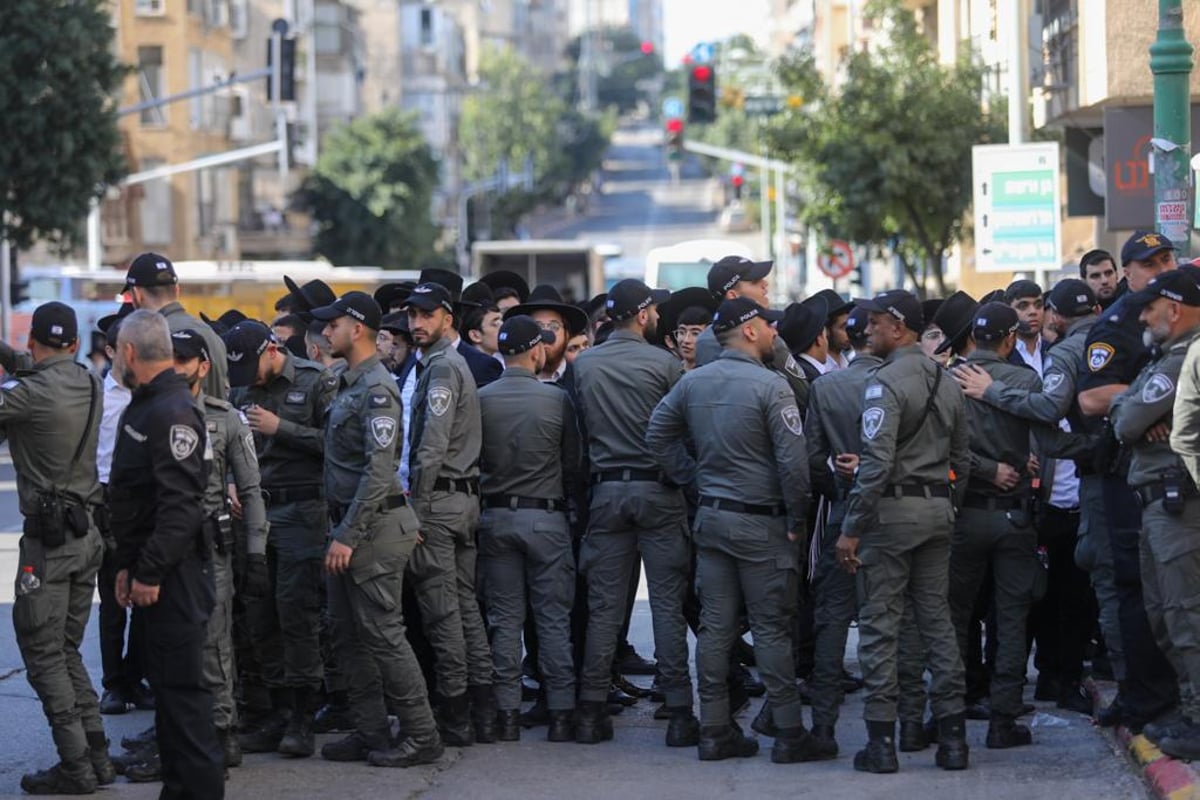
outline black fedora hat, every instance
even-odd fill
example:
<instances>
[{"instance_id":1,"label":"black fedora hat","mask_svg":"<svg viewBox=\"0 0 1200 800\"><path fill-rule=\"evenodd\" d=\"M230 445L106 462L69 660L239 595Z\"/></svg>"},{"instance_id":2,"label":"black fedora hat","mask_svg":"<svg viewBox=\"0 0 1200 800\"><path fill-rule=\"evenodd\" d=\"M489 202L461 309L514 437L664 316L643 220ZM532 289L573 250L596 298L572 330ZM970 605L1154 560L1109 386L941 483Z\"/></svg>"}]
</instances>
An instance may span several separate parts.
<instances>
[{"instance_id":1,"label":"black fedora hat","mask_svg":"<svg viewBox=\"0 0 1200 800\"><path fill-rule=\"evenodd\" d=\"M478 281L466 287L462 292L459 305L464 308L489 308L495 306L495 299L491 287L484 283Z\"/></svg>"},{"instance_id":2,"label":"black fedora hat","mask_svg":"<svg viewBox=\"0 0 1200 800\"><path fill-rule=\"evenodd\" d=\"M504 315L504 319L519 315L531 315L534 311L547 310L559 313L565 321L570 336L574 336L587 330L589 319L588 314L577 306L564 302L558 290L546 283L533 288L526 301L507 310Z\"/></svg>"},{"instance_id":3,"label":"black fedora hat","mask_svg":"<svg viewBox=\"0 0 1200 800\"><path fill-rule=\"evenodd\" d=\"M792 353L801 353L809 349L826 328L826 306L822 298L813 303L792 303L784 311L783 319L777 323L777 331Z\"/></svg>"},{"instance_id":4,"label":"black fedora hat","mask_svg":"<svg viewBox=\"0 0 1200 800\"><path fill-rule=\"evenodd\" d=\"M315 308L331 305L337 298L337 296L325 282L319 279L315 279L308 282L302 287L297 285L294 280L285 275L284 282L288 289L294 305L299 311L308 312Z\"/></svg>"},{"instance_id":5,"label":"black fedora hat","mask_svg":"<svg viewBox=\"0 0 1200 800\"><path fill-rule=\"evenodd\" d=\"M518 299L522 303L526 302L531 294L529 285L523 277L513 271L505 270L499 270L482 275L478 281L487 285L494 291L503 288L509 288L517 292Z\"/></svg>"},{"instance_id":6,"label":"black fedora hat","mask_svg":"<svg viewBox=\"0 0 1200 800\"><path fill-rule=\"evenodd\" d=\"M374 291L373 297L386 314L391 307L401 305L407 299L416 283L409 281L384 283Z\"/></svg>"},{"instance_id":7,"label":"black fedora hat","mask_svg":"<svg viewBox=\"0 0 1200 800\"><path fill-rule=\"evenodd\" d=\"M932 324L937 313L944 301L942 298L930 298L922 301L921 304L926 327Z\"/></svg>"},{"instance_id":8,"label":"black fedora hat","mask_svg":"<svg viewBox=\"0 0 1200 800\"><path fill-rule=\"evenodd\" d=\"M418 284L434 283L444 287L449 292L452 302L457 305L461 299L464 283L463 276L450 270L439 268L423 268L418 279Z\"/></svg>"},{"instance_id":9,"label":"black fedora hat","mask_svg":"<svg viewBox=\"0 0 1200 800\"><path fill-rule=\"evenodd\" d=\"M678 318L683 311L692 307L700 307L709 312L710 319L719 304L717 300L706 287L689 287L673 292L668 300L658 306L659 319L658 330L661 336L672 334L678 323Z\"/></svg>"},{"instance_id":10,"label":"black fedora hat","mask_svg":"<svg viewBox=\"0 0 1200 800\"><path fill-rule=\"evenodd\" d=\"M844 313L849 313L854 307L853 301L847 300L832 289L826 288L803 300L802 304L819 311L817 303L824 303L824 317L826 324L830 323L834 317Z\"/></svg>"},{"instance_id":11,"label":"black fedora hat","mask_svg":"<svg viewBox=\"0 0 1200 800\"><path fill-rule=\"evenodd\" d=\"M932 321L942 330L946 337L945 341L934 352L940 354L952 348L959 350L969 336L979 304L968 294L962 291L957 291L943 301Z\"/></svg>"}]
</instances>

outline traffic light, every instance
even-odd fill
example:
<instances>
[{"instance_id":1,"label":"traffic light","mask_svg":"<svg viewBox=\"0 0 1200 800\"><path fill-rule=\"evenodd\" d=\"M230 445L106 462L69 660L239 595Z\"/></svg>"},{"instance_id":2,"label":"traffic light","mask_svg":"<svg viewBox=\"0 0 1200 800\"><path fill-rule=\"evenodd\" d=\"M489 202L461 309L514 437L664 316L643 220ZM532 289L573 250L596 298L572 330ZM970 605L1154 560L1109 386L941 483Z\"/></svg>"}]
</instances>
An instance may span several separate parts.
<instances>
[{"instance_id":1,"label":"traffic light","mask_svg":"<svg viewBox=\"0 0 1200 800\"><path fill-rule=\"evenodd\" d=\"M731 179L731 184L734 191L734 198L741 201L744 187L744 177L741 175L734 175Z\"/></svg>"},{"instance_id":2,"label":"traffic light","mask_svg":"<svg viewBox=\"0 0 1200 800\"><path fill-rule=\"evenodd\" d=\"M652 42L648 41L642 41L640 45L640 52L644 55L648 56L654 54L654 46Z\"/></svg>"},{"instance_id":3,"label":"traffic light","mask_svg":"<svg viewBox=\"0 0 1200 800\"><path fill-rule=\"evenodd\" d=\"M688 122L703 124L715 121L716 115L716 77L714 68L708 64L691 65L688 75L688 97L687 116Z\"/></svg>"},{"instance_id":4,"label":"traffic light","mask_svg":"<svg viewBox=\"0 0 1200 800\"><path fill-rule=\"evenodd\" d=\"M16 247L10 247L10 303L13 308L29 300L29 280L21 280L17 260L17 251ZM9 246L5 242L0 242L0 246Z\"/></svg>"},{"instance_id":5,"label":"traffic light","mask_svg":"<svg viewBox=\"0 0 1200 800\"><path fill-rule=\"evenodd\" d=\"M280 101L295 101L295 78L296 44L295 38L283 37L281 41L280 80ZM274 63L274 37L268 40L267 57L267 67L271 68ZM274 100L274 76L267 76L267 100Z\"/></svg>"}]
</instances>

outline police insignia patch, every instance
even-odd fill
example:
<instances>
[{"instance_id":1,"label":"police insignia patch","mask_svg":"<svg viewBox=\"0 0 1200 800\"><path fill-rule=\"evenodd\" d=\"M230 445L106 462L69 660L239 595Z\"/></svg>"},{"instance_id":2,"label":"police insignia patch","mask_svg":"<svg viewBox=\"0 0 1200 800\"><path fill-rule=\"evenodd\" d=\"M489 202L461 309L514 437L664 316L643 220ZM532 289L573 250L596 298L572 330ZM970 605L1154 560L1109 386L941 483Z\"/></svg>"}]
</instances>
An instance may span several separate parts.
<instances>
[{"instance_id":1,"label":"police insignia patch","mask_svg":"<svg viewBox=\"0 0 1200 800\"><path fill-rule=\"evenodd\" d=\"M21 385L19 379L11 379L0 383L0 388L6 391L14 389Z\"/></svg>"},{"instance_id":2,"label":"police insignia patch","mask_svg":"<svg viewBox=\"0 0 1200 800\"><path fill-rule=\"evenodd\" d=\"M785 371L790 375L797 378L803 378L804 376L802 369L794 356L789 355L784 367Z\"/></svg>"},{"instance_id":3,"label":"police insignia patch","mask_svg":"<svg viewBox=\"0 0 1200 800\"><path fill-rule=\"evenodd\" d=\"M178 462L188 458L195 450L199 443L199 435L190 427L186 425L173 425L170 430L170 447L173 456Z\"/></svg>"},{"instance_id":4,"label":"police insignia patch","mask_svg":"<svg viewBox=\"0 0 1200 800\"><path fill-rule=\"evenodd\" d=\"M885 411L880 407L866 409L863 414L862 428L864 436L868 439L873 440L878 433L882 425L885 415Z\"/></svg>"},{"instance_id":5,"label":"police insignia patch","mask_svg":"<svg viewBox=\"0 0 1200 800\"><path fill-rule=\"evenodd\" d=\"M1089 348L1088 355L1088 366L1091 372L1096 372L1104 368L1111 359L1115 353L1115 348L1107 343L1096 343Z\"/></svg>"},{"instance_id":6,"label":"police insignia patch","mask_svg":"<svg viewBox=\"0 0 1200 800\"><path fill-rule=\"evenodd\" d=\"M381 448L388 448L393 442L395 437L396 427L396 421L390 417L376 417L371 420L371 433L377 445Z\"/></svg>"},{"instance_id":7,"label":"police insignia patch","mask_svg":"<svg viewBox=\"0 0 1200 800\"><path fill-rule=\"evenodd\" d=\"M428 395L429 408L433 415L439 417L445 414L452 402L453 396L449 388L442 386L435 386L430 389Z\"/></svg>"},{"instance_id":8,"label":"police insignia patch","mask_svg":"<svg viewBox=\"0 0 1200 800\"><path fill-rule=\"evenodd\" d=\"M797 405L790 405L781 411L782 418L786 426L794 435L798 436L802 435L803 429L801 416Z\"/></svg>"},{"instance_id":9,"label":"police insignia patch","mask_svg":"<svg viewBox=\"0 0 1200 800\"><path fill-rule=\"evenodd\" d=\"M1056 372L1046 376L1043 386L1044 392L1052 392L1062 385L1062 384L1065 379L1065 374Z\"/></svg>"},{"instance_id":10,"label":"police insignia patch","mask_svg":"<svg viewBox=\"0 0 1200 800\"><path fill-rule=\"evenodd\" d=\"M288 391L285 397L285 403L291 405L302 405L306 400L307 394L303 391Z\"/></svg>"},{"instance_id":11,"label":"police insignia patch","mask_svg":"<svg viewBox=\"0 0 1200 800\"><path fill-rule=\"evenodd\" d=\"M390 397L385 393L373 393L369 395L369 404L371 408L385 408L390 406Z\"/></svg>"},{"instance_id":12,"label":"police insignia patch","mask_svg":"<svg viewBox=\"0 0 1200 800\"><path fill-rule=\"evenodd\" d=\"M1175 387L1171 379L1165 374L1160 373L1151 377L1148 382L1144 385L1142 392L1142 401L1148 404L1155 403L1159 401L1173 393Z\"/></svg>"}]
</instances>

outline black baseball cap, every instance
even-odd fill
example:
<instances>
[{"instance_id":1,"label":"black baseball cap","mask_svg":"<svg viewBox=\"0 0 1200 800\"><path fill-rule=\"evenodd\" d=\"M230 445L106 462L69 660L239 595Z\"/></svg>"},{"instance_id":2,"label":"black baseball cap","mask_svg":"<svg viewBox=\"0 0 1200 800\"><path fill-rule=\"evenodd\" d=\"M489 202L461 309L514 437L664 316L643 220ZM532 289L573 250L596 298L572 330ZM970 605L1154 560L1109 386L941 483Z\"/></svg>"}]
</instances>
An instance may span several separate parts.
<instances>
[{"instance_id":1,"label":"black baseball cap","mask_svg":"<svg viewBox=\"0 0 1200 800\"><path fill-rule=\"evenodd\" d=\"M1121 262L1123 267L1132 261L1143 261L1163 250L1173 250L1177 249L1167 237L1155 231L1139 230L1132 234L1122 247L1121 254Z\"/></svg>"},{"instance_id":2,"label":"black baseball cap","mask_svg":"<svg viewBox=\"0 0 1200 800\"><path fill-rule=\"evenodd\" d=\"M146 252L137 256L131 263L127 271L125 286L121 293L127 292L134 287L163 286L178 284L178 278L172 263L166 256L152 252Z\"/></svg>"},{"instance_id":3,"label":"black baseball cap","mask_svg":"<svg viewBox=\"0 0 1200 800\"><path fill-rule=\"evenodd\" d=\"M1097 303L1095 295L1090 286L1082 280L1076 279L1065 279L1060 281L1052 288L1046 301L1046 305L1061 316L1071 318L1086 316L1093 311Z\"/></svg>"},{"instance_id":4,"label":"black baseball cap","mask_svg":"<svg viewBox=\"0 0 1200 800\"><path fill-rule=\"evenodd\" d=\"M1131 305L1141 307L1147 305L1161 297L1169 299L1187 306L1196 307L1200 306L1200 286L1188 271L1174 269L1155 275L1144 289L1131 295L1129 301Z\"/></svg>"},{"instance_id":5,"label":"black baseball cap","mask_svg":"<svg viewBox=\"0 0 1200 800\"><path fill-rule=\"evenodd\" d=\"M799 303L792 303L784 310L783 317L776 328L791 352L798 353L805 351L815 342L826 326L826 307L823 300L811 304Z\"/></svg>"},{"instance_id":6,"label":"black baseball cap","mask_svg":"<svg viewBox=\"0 0 1200 800\"><path fill-rule=\"evenodd\" d=\"M850 312L845 328L846 333L852 343L860 343L864 341L866 337L866 333L869 322L869 314L865 309L855 306Z\"/></svg>"},{"instance_id":7,"label":"black baseball cap","mask_svg":"<svg viewBox=\"0 0 1200 800\"><path fill-rule=\"evenodd\" d=\"M76 314L70 306L57 301L52 301L41 305L33 312L30 331L31 337L41 344L49 347L62 348L68 347L76 341L78 336L78 326Z\"/></svg>"},{"instance_id":8,"label":"black baseball cap","mask_svg":"<svg viewBox=\"0 0 1200 800\"><path fill-rule=\"evenodd\" d=\"M987 342L998 341L1016 330L1019 324L1019 318L1017 312L1009 304L1000 302L990 302L983 305L977 310L972 327L972 337L978 342L983 341Z\"/></svg>"},{"instance_id":9,"label":"black baseball cap","mask_svg":"<svg viewBox=\"0 0 1200 800\"><path fill-rule=\"evenodd\" d=\"M764 308L748 298L739 297L725 300L721 303L713 317L713 326L714 333L722 333L733 329L748 322L756 317L761 317L769 323L776 323L783 318L784 313Z\"/></svg>"},{"instance_id":10,"label":"black baseball cap","mask_svg":"<svg viewBox=\"0 0 1200 800\"><path fill-rule=\"evenodd\" d=\"M640 280L630 278L619 281L608 291L605 305L609 318L615 321L630 318L649 306L661 304L670 299L670 291L660 289L652 289Z\"/></svg>"},{"instance_id":11,"label":"black baseball cap","mask_svg":"<svg viewBox=\"0 0 1200 800\"><path fill-rule=\"evenodd\" d=\"M259 358L270 343L277 341L268 327L259 321L249 320L236 325L222 337L227 350L228 378L231 386L235 387L252 385L257 377Z\"/></svg>"},{"instance_id":12,"label":"black baseball cap","mask_svg":"<svg viewBox=\"0 0 1200 800\"><path fill-rule=\"evenodd\" d=\"M877 295L873 298L858 298L854 300L855 308L861 308L871 313L885 313L904 323L906 327L919 334L924 328L924 318L921 303L913 294L905 290L897 289L887 291Z\"/></svg>"},{"instance_id":13,"label":"black baseball cap","mask_svg":"<svg viewBox=\"0 0 1200 800\"><path fill-rule=\"evenodd\" d=\"M515 315L505 320L498 335L498 351L504 355L517 355L527 352L540 343L552 344L556 339L554 332L543 330L532 317L525 315Z\"/></svg>"},{"instance_id":14,"label":"black baseball cap","mask_svg":"<svg viewBox=\"0 0 1200 800\"><path fill-rule=\"evenodd\" d=\"M432 311L438 308L442 308L449 313L454 314L454 303L450 291L444 286L438 283L428 282L419 284L413 288L409 296L404 302L404 310L413 307L426 311Z\"/></svg>"},{"instance_id":15,"label":"black baseball cap","mask_svg":"<svg viewBox=\"0 0 1200 800\"><path fill-rule=\"evenodd\" d=\"M203 361L211 361L203 336L191 329L182 329L171 334L172 344L176 359L188 360L198 358Z\"/></svg>"},{"instance_id":16,"label":"black baseball cap","mask_svg":"<svg viewBox=\"0 0 1200 800\"><path fill-rule=\"evenodd\" d=\"M312 309L311 314L314 319L328 322L343 316L349 316L372 330L376 331L380 329L382 313L379 305L371 295L360 291L352 291L344 294L328 305Z\"/></svg>"},{"instance_id":17,"label":"black baseball cap","mask_svg":"<svg viewBox=\"0 0 1200 800\"><path fill-rule=\"evenodd\" d=\"M773 261L756 262L747 258L731 255L723 258L713 264L709 270L707 280L709 291L721 298L740 281L756 281L766 277L771 271L773 267Z\"/></svg>"},{"instance_id":18,"label":"black baseball cap","mask_svg":"<svg viewBox=\"0 0 1200 800\"><path fill-rule=\"evenodd\" d=\"M1009 284L1005 289L1004 298L1005 302L1011 303L1019 299L1030 297L1042 297L1042 289L1036 282L1026 279L1019 279Z\"/></svg>"}]
</instances>

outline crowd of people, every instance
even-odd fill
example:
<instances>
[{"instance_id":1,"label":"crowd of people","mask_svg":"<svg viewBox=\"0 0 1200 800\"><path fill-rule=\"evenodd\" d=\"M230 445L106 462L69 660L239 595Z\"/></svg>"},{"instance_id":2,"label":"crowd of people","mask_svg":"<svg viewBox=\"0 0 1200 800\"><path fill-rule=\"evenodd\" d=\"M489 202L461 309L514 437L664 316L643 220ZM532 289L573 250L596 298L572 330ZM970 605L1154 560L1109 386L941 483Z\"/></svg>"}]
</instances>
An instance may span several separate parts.
<instances>
[{"instance_id":1,"label":"crowd of people","mask_svg":"<svg viewBox=\"0 0 1200 800\"><path fill-rule=\"evenodd\" d=\"M19 647L51 728L60 763L21 779L28 794L86 794L116 778L163 782L163 797L218 798L245 751L301 758L317 754L316 733L344 733L318 750L324 759L400 768L436 762L447 747L514 741L541 725L549 741L594 744L614 738L612 716L644 695L655 699L666 747L695 748L701 760L754 757L760 745L735 721L752 696L767 696L750 728L771 740L772 763L837 759L839 709L847 691L864 691L868 744L852 758L858 771L897 772L899 751L935 750L939 768L968 769L967 719L987 720L987 748L1031 745L1024 690L1031 651L1037 673L1034 699L1092 715L1086 675L1117 680L1117 699L1094 714L1100 725L1124 724L1176 757L1200 758L1200 601L1200 490L1200 268L1180 263L1167 237L1143 230L1114 255L1095 249L1080 259L1079 274L1046 287L1021 279L978 300L963 292L924 302L903 289L851 301L828 289L778 311L769 307L770 264L729 255L712 264L706 285L668 293L628 279L581 305L503 271L466 286L458 273L427 268L418 281L337 295L322 281L288 285L269 322L231 310L212 321L187 314L171 260L148 252L129 264L125 305L100 322L112 368L100 379L76 360L80 332L71 307L49 302L34 311L28 354L1 347L0 422L11 448L25 524L13 617ZM156 723L112 756L101 715L153 707ZM103 695L97 697L79 651L98 580ZM629 620L644 569L656 656L646 660L628 642ZM844 669L849 628L857 623L861 680ZM694 688L688 630L697 635ZM648 690L625 676L654 675Z\"/></svg>"}]
</instances>

